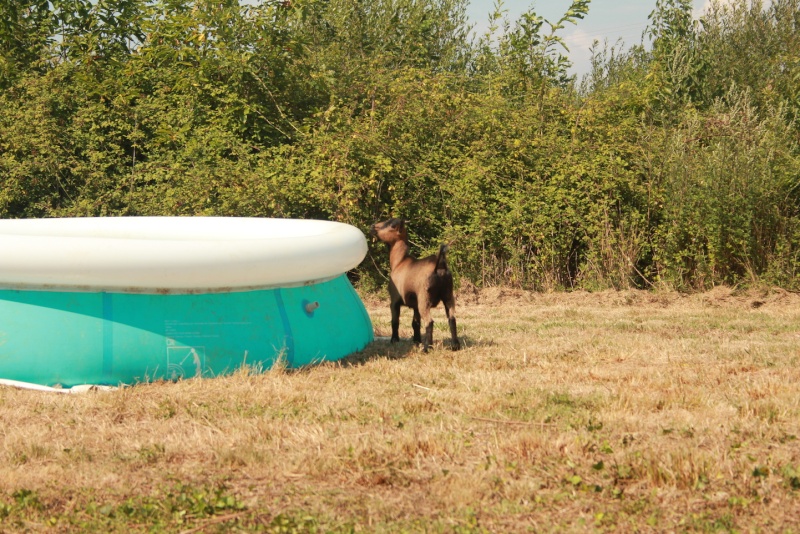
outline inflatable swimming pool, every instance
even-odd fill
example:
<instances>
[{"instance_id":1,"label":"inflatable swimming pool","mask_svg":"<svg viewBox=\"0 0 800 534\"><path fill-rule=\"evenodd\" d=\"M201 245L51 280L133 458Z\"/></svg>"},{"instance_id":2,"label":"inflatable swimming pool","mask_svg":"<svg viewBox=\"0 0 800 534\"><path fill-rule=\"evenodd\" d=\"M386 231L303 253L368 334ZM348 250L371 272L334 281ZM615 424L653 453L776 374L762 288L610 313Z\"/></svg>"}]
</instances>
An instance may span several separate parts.
<instances>
[{"instance_id":1,"label":"inflatable swimming pool","mask_svg":"<svg viewBox=\"0 0 800 534\"><path fill-rule=\"evenodd\" d=\"M152 380L228 374L244 365L265 369L279 361L291 367L340 358L364 348L373 338L372 325L362 303L344 273L360 263L368 250L363 232L343 223L307 220L197 217L129 217L119 218L0 220L0 378L44 385L70 387L77 384L120 385Z\"/></svg>"}]
</instances>

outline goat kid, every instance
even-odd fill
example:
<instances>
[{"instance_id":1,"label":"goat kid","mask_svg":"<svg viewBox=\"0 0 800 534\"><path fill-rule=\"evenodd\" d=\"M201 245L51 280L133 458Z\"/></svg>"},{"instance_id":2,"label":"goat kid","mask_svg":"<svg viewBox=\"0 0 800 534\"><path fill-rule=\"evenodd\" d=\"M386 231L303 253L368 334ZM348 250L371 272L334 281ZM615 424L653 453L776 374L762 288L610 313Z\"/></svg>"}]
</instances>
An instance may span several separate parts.
<instances>
[{"instance_id":1,"label":"goat kid","mask_svg":"<svg viewBox=\"0 0 800 534\"><path fill-rule=\"evenodd\" d=\"M412 323L414 343L421 343L421 324L425 324L426 329L423 352L427 352L433 341L433 322L430 311L442 301L449 323L453 350L461 349L457 334L452 274L447 265L446 258L446 246L442 244L438 253L418 260L409 254L408 238L404 220L395 218L373 224L370 229L371 234L388 245L390 262L390 278L389 285L392 333L391 342L400 341L398 335L400 311L403 305L412 308L414 313Z\"/></svg>"}]
</instances>

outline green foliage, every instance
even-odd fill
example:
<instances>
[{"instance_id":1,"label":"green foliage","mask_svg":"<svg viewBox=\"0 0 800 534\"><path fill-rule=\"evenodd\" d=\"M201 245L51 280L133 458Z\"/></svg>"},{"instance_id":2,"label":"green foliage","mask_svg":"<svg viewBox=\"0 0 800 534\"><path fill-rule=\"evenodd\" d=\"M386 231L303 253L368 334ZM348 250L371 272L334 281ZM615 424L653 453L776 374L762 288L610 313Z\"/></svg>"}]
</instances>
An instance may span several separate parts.
<instances>
[{"instance_id":1,"label":"green foliage","mask_svg":"<svg viewBox=\"0 0 800 534\"><path fill-rule=\"evenodd\" d=\"M588 14L590 0L574 0L562 18L555 23L551 23L531 10L522 14L513 30L504 35L500 42L499 53L502 62L508 65L509 73L516 83L508 89L515 93L530 91L528 84L533 83L544 88L547 84L555 83L563 87L568 84L569 78L567 71L571 63L558 49L569 52L567 45L557 32L565 27L566 23L576 24ZM543 35L542 30L545 24L550 28L549 33Z\"/></svg>"},{"instance_id":2,"label":"green foliage","mask_svg":"<svg viewBox=\"0 0 800 534\"><path fill-rule=\"evenodd\" d=\"M52 17L49 0L0 0L0 89L4 89L13 83L21 73L29 69L40 73L45 59L44 52L52 34Z\"/></svg>"},{"instance_id":3,"label":"green foliage","mask_svg":"<svg viewBox=\"0 0 800 534\"><path fill-rule=\"evenodd\" d=\"M653 103L657 110L667 114L674 112L683 106L696 101L702 84L702 70L705 66L697 49L697 28L692 18L692 9L693 5L691 0L657 0L655 9L650 16L651 24L647 31L653 42L653 59L651 63L649 76L651 80Z\"/></svg>"},{"instance_id":4,"label":"green foliage","mask_svg":"<svg viewBox=\"0 0 800 534\"><path fill-rule=\"evenodd\" d=\"M663 197L657 199L664 222L658 229L655 268L674 286L702 288L721 280L731 283L754 282L776 261L784 263L788 258L781 258L782 241L792 238L785 225L797 216L797 150L793 143L785 141L793 136L785 120L785 109L772 109L763 117L758 116L747 94L733 90L724 101L720 101L705 113L687 112L681 123L682 128L671 133L670 138L664 140L662 167L658 181Z\"/></svg>"},{"instance_id":5,"label":"green foliage","mask_svg":"<svg viewBox=\"0 0 800 534\"><path fill-rule=\"evenodd\" d=\"M118 502L99 503L92 500L84 504L84 509L64 511L60 504L41 499L36 491L19 489L10 494L10 499L0 498L8 502L0 502L0 518L17 529L24 529L24 525L45 520L48 526L62 530L100 531L107 532L130 531L131 525L146 524L152 530L173 530L202 522L208 518L229 516L232 522L248 510L241 500L221 486L210 489L177 484L173 487L160 490L156 495L143 495Z\"/></svg>"},{"instance_id":6,"label":"green foliage","mask_svg":"<svg viewBox=\"0 0 800 534\"><path fill-rule=\"evenodd\" d=\"M698 47L702 52L706 66L705 84L702 100L705 105L710 105L715 99L724 97L731 86L748 89L756 106L763 109L782 105L786 106L789 119L796 121L800 115L800 39L798 31L800 24L800 2L796 0L774 0L765 7L762 2L750 2L743 0L737 0L728 4L714 3L712 8L701 20L703 31L698 37Z\"/></svg>"},{"instance_id":7,"label":"green foliage","mask_svg":"<svg viewBox=\"0 0 800 534\"><path fill-rule=\"evenodd\" d=\"M198 215L273 216L336 219L365 228L388 214L412 219L412 251L432 254L442 241L452 243L450 257L458 278L480 285L507 284L537 289L669 286L690 289L714 285L768 282L794 288L800 259L798 117L800 109L799 0L720 3L695 22L689 0L659 0L651 17L652 48L595 45L592 70L580 85L570 76L562 30L587 16L589 0L576 0L554 24L529 11L512 24L498 2L488 34L472 41L465 19L465 0L314 0L268 1L243 6L234 0L61 0L53 2L0 0L0 217L108 215ZM358 273L366 287L380 283L386 256L377 248Z\"/></svg>"}]
</instances>

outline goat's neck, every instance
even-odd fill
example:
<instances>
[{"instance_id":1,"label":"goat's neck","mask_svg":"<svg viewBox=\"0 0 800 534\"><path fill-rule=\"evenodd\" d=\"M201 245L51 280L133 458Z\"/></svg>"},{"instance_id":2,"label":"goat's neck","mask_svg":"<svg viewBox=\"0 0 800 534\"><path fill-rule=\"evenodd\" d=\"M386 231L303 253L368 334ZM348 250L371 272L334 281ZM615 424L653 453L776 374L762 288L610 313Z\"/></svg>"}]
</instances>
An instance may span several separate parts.
<instances>
[{"instance_id":1,"label":"goat's neck","mask_svg":"<svg viewBox=\"0 0 800 534\"><path fill-rule=\"evenodd\" d=\"M390 265L392 269L396 268L405 258L409 257L409 246L407 241L402 240L398 240L393 243L390 247L390 251L389 255L390 259Z\"/></svg>"}]
</instances>

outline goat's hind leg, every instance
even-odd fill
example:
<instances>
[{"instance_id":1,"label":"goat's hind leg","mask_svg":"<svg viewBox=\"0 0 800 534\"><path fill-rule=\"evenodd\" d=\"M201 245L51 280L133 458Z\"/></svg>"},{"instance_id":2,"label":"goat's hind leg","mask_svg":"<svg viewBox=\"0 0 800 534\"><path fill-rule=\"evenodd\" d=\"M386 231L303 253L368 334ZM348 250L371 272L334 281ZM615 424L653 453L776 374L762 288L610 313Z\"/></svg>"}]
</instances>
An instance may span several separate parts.
<instances>
[{"instance_id":1,"label":"goat's hind leg","mask_svg":"<svg viewBox=\"0 0 800 534\"><path fill-rule=\"evenodd\" d=\"M431 314L430 302L426 299L420 297L418 304L418 308L420 316L420 327L423 323L425 326L425 333L423 347L423 352L427 352L433 343L433 322Z\"/></svg>"},{"instance_id":2,"label":"goat's hind leg","mask_svg":"<svg viewBox=\"0 0 800 534\"><path fill-rule=\"evenodd\" d=\"M433 345L433 321L430 317L430 313L427 314L429 318L426 322L426 329L424 343L423 348L423 352L428 352L429 348Z\"/></svg>"},{"instance_id":3,"label":"goat's hind leg","mask_svg":"<svg viewBox=\"0 0 800 534\"><path fill-rule=\"evenodd\" d=\"M448 301L444 301L445 312L447 316L451 337L451 346L452 350L459 350L461 346L457 336L457 329L455 311L455 299L451 299Z\"/></svg>"}]
</instances>

